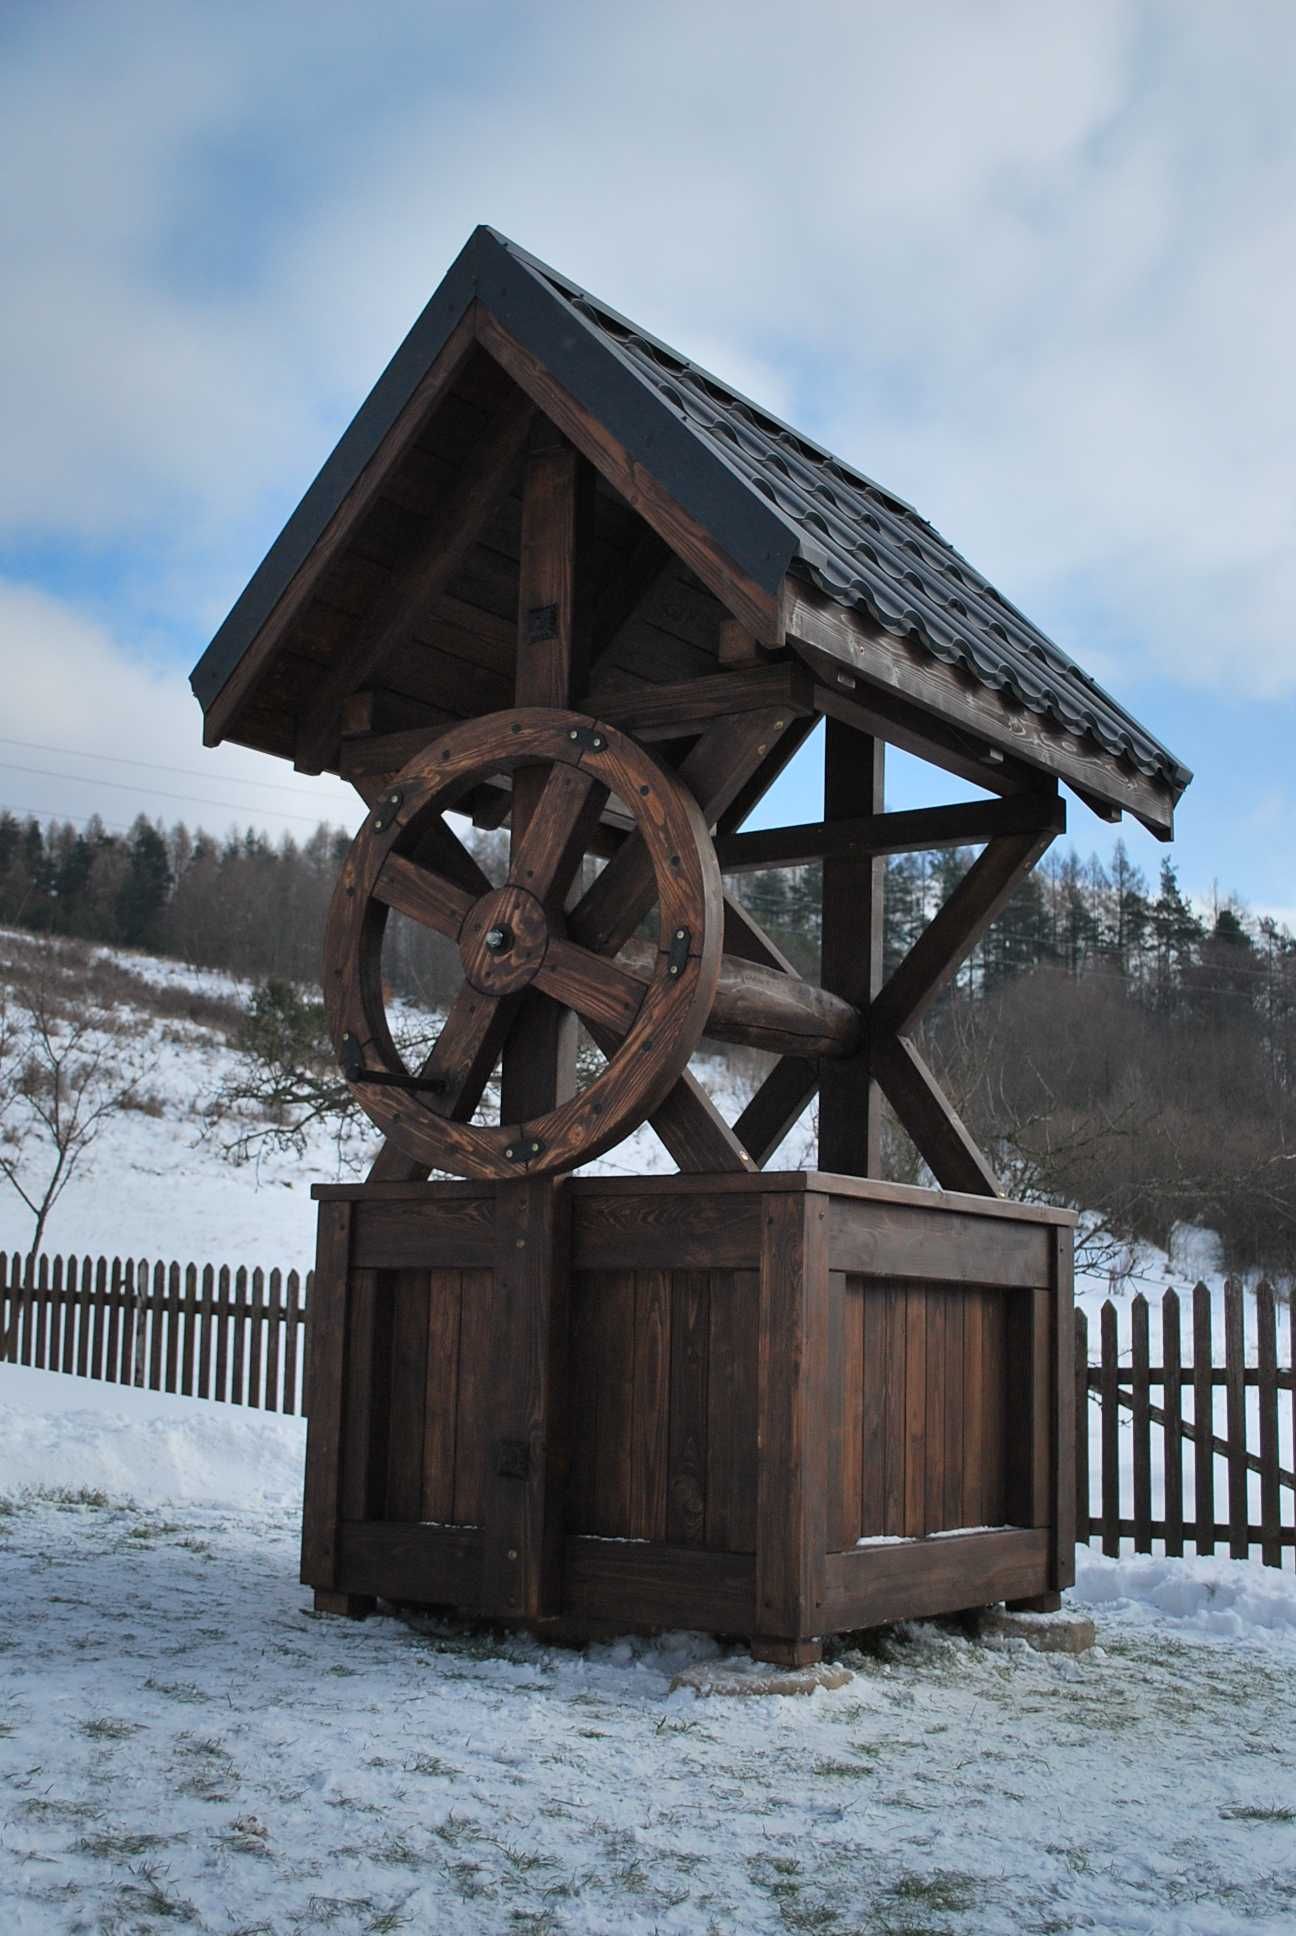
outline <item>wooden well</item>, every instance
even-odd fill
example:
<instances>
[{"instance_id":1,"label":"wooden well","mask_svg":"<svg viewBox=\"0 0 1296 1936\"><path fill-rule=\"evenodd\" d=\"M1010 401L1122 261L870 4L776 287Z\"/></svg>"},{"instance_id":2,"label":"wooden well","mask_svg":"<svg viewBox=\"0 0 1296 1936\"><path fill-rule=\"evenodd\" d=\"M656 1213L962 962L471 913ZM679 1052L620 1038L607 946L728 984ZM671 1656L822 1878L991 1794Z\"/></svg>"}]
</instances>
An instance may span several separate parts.
<instances>
[{"instance_id":1,"label":"wooden well","mask_svg":"<svg viewBox=\"0 0 1296 1936\"><path fill-rule=\"evenodd\" d=\"M327 1608L361 1614L377 1596L494 1618L615 1627L691 1627L744 1636L763 1657L803 1659L823 1633L1059 1592L1074 1579L1071 1214L822 1174L785 1173L729 1179L692 1177L491 1185L460 1183L323 1187L314 1306L303 1576Z\"/></svg>"}]
</instances>

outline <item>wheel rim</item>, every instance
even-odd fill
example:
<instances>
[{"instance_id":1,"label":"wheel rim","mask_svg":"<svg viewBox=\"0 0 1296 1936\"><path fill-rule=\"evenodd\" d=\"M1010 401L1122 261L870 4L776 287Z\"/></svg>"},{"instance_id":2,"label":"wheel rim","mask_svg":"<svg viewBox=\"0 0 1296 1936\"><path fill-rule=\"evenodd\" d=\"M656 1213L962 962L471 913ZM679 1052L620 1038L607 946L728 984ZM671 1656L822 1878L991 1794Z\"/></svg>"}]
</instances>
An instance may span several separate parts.
<instances>
[{"instance_id":1,"label":"wheel rim","mask_svg":"<svg viewBox=\"0 0 1296 1936\"><path fill-rule=\"evenodd\" d=\"M331 1037L361 1106L374 1123L422 1164L469 1177L506 1177L572 1169L612 1147L652 1114L684 1072L710 1013L721 965L723 888L708 830L693 797L627 736L585 715L529 708L485 717L448 730L401 770L356 837L335 890L326 933L324 987ZM610 1059L585 1090L525 1123L473 1124L472 1116L528 988L573 1009ZM389 1030L382 993L381 944L392 907L457 943L466 979L414 1089ZM546 764L551 769L501 888L490 883L440 816L489 775ZM624 847L566 919L561 904L579 867L589 826L610 794L624 803L635 821ZM659 908L659 941L654 972L646 981L611 958L637 923L646 893Z\"/></svg>"}]
</instances>

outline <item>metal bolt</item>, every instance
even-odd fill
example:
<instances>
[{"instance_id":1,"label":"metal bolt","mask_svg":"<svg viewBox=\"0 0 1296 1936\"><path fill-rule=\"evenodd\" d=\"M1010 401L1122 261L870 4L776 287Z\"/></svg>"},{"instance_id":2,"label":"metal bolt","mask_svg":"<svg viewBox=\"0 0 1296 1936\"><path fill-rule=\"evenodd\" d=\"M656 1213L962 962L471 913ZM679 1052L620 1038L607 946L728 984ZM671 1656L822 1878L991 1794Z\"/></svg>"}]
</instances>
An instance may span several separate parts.
<instances>
[{"instance_id":1,"label":"metal bolt","mask_svg":"<svg viewBox=\"0 0 1296 1936\"><path fill-rule=\"evenodd\" d=\"M686 932L684 928L677 928L675 932L675 940L683 940Z\"/></svg>"},{"instance_id":2,"label":"metal bolt","mask_svg":"<svg viewBox=\"0 0 1296 1936\"><path fill-rule=\"evenodd\" d=\"M517 1549L508 1549L507 1556L510 1561L516 1561L518 1557Z\"/></svg>"},{"instance_id":3,"label":"metal bolt","mask_svg":"<svg viewBox=\"0 0 1296 1936\"><path fill-rule=\"evenodd\" d=\"M499 953L504 951L509 947L511 938L508 929L502 926L496 926L488 929L484 937L484 946L493 953Z\"/></svg>"},{"instance_id":4,"label":"metal bolt","mask_svg":"<svg viewBox=\"0 0 1296 1936\"><path fill-rule=\"evenodd\" d=\"M569 740L574 742L578 740L579 734L577 729L573 729L569 731Z\"/></svg>"},{"instance_id":5,"label":"metal bolt","mask_svg":"<svg viewBox=\"0 0 1296 1936\"><path fill-rule=\"evenodd\" d=\"M531 1142L530 1149L532 1154L539 1154L541 1149L540 1142Z\"/></svg>"}]
</instances>

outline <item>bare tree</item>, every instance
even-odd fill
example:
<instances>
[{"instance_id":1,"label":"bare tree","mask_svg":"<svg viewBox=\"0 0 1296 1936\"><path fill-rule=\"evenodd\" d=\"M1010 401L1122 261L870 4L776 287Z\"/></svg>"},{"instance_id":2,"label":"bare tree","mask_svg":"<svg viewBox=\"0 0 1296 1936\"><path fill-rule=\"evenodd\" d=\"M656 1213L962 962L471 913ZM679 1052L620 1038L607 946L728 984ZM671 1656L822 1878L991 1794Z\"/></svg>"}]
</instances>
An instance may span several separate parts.
<instances>
[{"instance_id":1,"label":"bare tree","mask_svg":"<svg viewBox=\"0 0 1296 1936\"><path fill-rule=\"evenodd\" d=\"M24 946L5 965L7 983L0 990L0 1177L13 1189L34 1219L27 1260L28 1275L33 1272L52 1212L86 1154L109 1121L132 1104L148 1069L139 1029L130 1025L114 1002L96 995L84 975L85 951L45 942ZM7 1354L12 1340L6 1335L2 1356Z\"/></svg>"}]
</instances>

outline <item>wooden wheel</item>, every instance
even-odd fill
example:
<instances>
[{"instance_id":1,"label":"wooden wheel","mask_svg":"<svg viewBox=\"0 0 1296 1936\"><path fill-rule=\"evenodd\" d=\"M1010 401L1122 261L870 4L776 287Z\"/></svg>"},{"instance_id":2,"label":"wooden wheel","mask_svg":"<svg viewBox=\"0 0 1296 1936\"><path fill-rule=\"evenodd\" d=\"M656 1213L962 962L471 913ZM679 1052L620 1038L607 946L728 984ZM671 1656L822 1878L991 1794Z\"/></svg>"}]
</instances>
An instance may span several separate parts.
<instances>
[{"instance_id":1,"label":"wooden wheel","mask_svg":"<svg viewBox=\"0 0 1296 1936\"><path fill-rule=\"evenodd\" d=\"M326 931L324 989L332 1040L359 1102L373 1122L422 1163L458 1175L493 1178L569 1170L605 1151L651 1115L682 1075L710 1015L721 966L723 888L705 820L691 795L627 736L588 717L552 709L520 709L486 716L444 732L402 770L356 837L335 890ZM658 944L652 962L629 967L568 938L562 909L594 827L610 795L624 806L651 865L658 916ZM530 1122L485 1126L470 1121L529 989L577 1013L607 1050L608 1065L587 1088ZM433 1050L418 1073L407 1071L391 1037L382 997L381 944L391 908L457 942L466 978ZM494 887L441 817L447 808L490 777L545 765L550 769L522 839L515 842L506 882Z\"/></svg>"}]
</instances>

